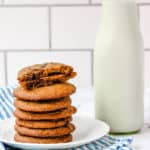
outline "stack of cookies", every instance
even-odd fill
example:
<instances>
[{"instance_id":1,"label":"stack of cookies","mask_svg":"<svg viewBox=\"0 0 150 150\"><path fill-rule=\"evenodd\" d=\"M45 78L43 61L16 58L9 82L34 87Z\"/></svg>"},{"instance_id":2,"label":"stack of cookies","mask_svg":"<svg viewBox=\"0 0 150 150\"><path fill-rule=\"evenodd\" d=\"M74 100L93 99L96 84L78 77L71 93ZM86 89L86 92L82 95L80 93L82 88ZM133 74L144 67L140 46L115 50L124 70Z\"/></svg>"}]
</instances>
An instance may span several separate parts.
<instances>
[{"instance_id":1,"label":"stack of cookies","mask_svg":"<svg viewBox=\"0 0 150 150\"><path fill-rule=\"evenodd\" d=\"M76 73L71 66L63 64L57 63L47 63L43 64L39 64L27 67L22 69L18 74L19 85L14 91L14 95L16 98L14 104L16 108L14 114L16 118L16 122L15 127L16 133L14 139L19 142L32 143L37 143L41 144L43 143L47 144L54 143L63 143L72 141L72 137L71 133L75 130L75 126L71 123L72 119L72 115L76 112L76 108L71 105L71 100L70 95L74 93L76 90L75 86L67 82L70 79L76 76Z\"/></svg>"}]
</instances>

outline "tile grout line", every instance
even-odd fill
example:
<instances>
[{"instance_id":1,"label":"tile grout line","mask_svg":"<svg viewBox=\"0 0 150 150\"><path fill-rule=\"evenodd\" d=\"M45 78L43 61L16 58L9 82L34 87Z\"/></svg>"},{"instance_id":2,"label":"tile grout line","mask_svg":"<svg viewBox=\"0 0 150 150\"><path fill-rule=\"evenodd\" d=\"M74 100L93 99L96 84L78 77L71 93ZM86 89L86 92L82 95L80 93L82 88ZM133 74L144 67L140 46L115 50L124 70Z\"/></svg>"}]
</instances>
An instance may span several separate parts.
<instances>
[{"instance_id":1,"label":"tile grout line","mask_svg":"<svg viewBox=\"0 0 150 150\"><path fill-rule=\"evenodd\" d=\"M97 6L101 6L101 4L96 4L90 3L92 4L88 4L84 3L86 4L40 4L42 5L36 4L8 4L0 5L0 7L7 7L5 8L10 7L82 7L86 6L84 7ZM1 0L3 1L5 0Z\"/></svg>"},{"instance_id":2,"label":"tile grout line","mask_svg":"<svg viewBox=\"0 0 150 150\"><path fill-rule=\"evenodd\" d=\"M48 7L48 30L49 34L48 32L49 36L49 49L52 48L52 35L51 22L52 13L50 12L52 12L50 7Z\"/></svg>"},{"instance_id":3,"label":"tile grout line","mask_svg":"<svg viewBox=\"0 0 150 150\"><path fill-rule=\"evenodd\" d=\"M142 2L140 3L136 3L140 6L149 6L150 4L150 2Z\"/></svg>"},{"instance_id":4,"label":"tile grout line","mask_svg":"<svg viewBox=\"0 0 150 150\"><path fill-rule=\"evenodd\" d=\"M95 6L100 6L103 4L99 3L92 3L92 0L89 0L89 1L88 5L87 3L83 4L85 3L81 4L5 4L4 1L6 0L2 0L2 4L0 4L0 7L80 7L84 6L82 7L86 6L84 7L88 6L86 7ZM137 5L142 6L149 6L150 4L150 2L144 2L146 3L143 2L141 3L137 3Z\"/></svg>"},{"instance_id":5,"label":"tile grout line","mask_svg":"<svg viewBox=\"0 0 150 150\"><path fill-rule=\"evenodd\" d=\"M146 52L150 52L150 48L145 48L144 51Z\"/></svg>"},{"instance_id":6,"label":"tile grout line","mask_svg":"<svg viewBox=\"0 0 150 150\"><path fill-rule=\"evenodd\" d=\"M137 10L139 22L140 25L140 5L137 5Z\"/></svg>"},{"instance_id":7,"label":"tile grout line","mask_svg":"<svg viewBox=\"0 0 150 150\"><path fill-rule=\"evenodd\" d=\"M92 0L89 0L89 4L92 4Z\"/></svg>"},{"instance_id":8,"label":"tile grout line","mask_svg":"<svg viewBox=\"0 0 150 150\"><path fill-rule=\"evenodd\" d=\"M1 0L1 5L2 5L6 4L3 2L6 0Z\"/></svg>"},{"instance_id":9,"label":"tile grout line","mask_svg":"<svg viewBox=\"0 0 150 150\"><path fill-rule=\"evenodd\" d=\"M5 86L7 86L8 82L8 75L7 68L8 70L7 65L7 52L5 50L4 55L4 68L5 82Z\"/></svg>"},{"instance_id":10,"label":"tile grout line","mask_svg":"<svg viewBox=\"0 0 150 150\"><path fill-rule=\"evenodd\" d=\"M91 83L93 87L94 85L94 50L92 50L91 53Z\"/></svg>"},{"instance_id":11,"label":"tile grout line","mask_svg":"<svg viewBox=\"0 0 150 150\"><path fill-rule=\"evenodd\" d=\"M55 49L12 49L0 50L0 52L4 52L2 53L7 52L11 52L9 53L13 52L11 53L18 52L50 52L48 51L56 52L54 51L60 52L64 52L62 51L69 52L76 52L83 51L81 52L93 51L93 49L85 48L70 49L66 48L67 49L62 48L64 49L59 49L53 48ZM145 48L144 51L150 51L150 48Z\"/></svg>"},{"instance_id":12,"label":"tile grout line","mask_svg":"<svg viewBox=\"0 0 150 150\"><path fill-rule=\"evenodd\" d=\"M0 50L0 52L13 52L11 53L16 52L47 52L51 51L54 52L52 51L57 51L64 52L62 51L69 52L77 52L75 51L79 52L80 51L85 52L83 51L87 52L88 51L92 51L92 49L87 49L89 48L85 49L12 49Z\"/></svg>"}]
</instances>

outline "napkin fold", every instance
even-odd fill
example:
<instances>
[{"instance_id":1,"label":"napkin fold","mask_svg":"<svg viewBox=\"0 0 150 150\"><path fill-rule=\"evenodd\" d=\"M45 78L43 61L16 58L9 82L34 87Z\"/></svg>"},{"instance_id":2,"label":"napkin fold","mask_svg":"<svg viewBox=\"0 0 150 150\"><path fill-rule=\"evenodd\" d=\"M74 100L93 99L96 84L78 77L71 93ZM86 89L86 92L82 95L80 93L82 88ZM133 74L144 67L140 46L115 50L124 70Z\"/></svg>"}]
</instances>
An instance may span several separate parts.
<instances>
[{"instance_id":1,"label":"napkin fold","mask_svg":"<svg viewBox=\"0 0 150 150\"><path fill-rule=\"evenodd\" d=\"M6 150L6 149L3 143L0 143L0 150Z\"/></svg>"},{"instance_id":2,"label":"napkin fold","mask_svg":"<svg viewBox=\"0 0 150 150\"><path fill-rule=\"evenodd\" d=\"M97 140L82 146L73 148L68 150L133 150L132 145L131 147L132 141L133 139L130 137L119 137L111 136L107 135ZM13 89L17 86L15 85L10 85L12 86L4 87L0 88L0 120L8 119L9 118L13 117L14 106L13 105L14 97L12 93L13 93ZM18 150L14 148L8 146L3 143L0 143L0 150Z\"/></svg>"},{"instance_id":3,"label":"napkin fold","mask_svg":"<svg viewBox=\"0 0 150 150\"><path fill-rule=\"evenodd\" d=\"M69 150L133 150L132 145L131 147L132 139L131 137L121 138L119 138L111 136L107 136L109 135L105 136L97 140L85 145L74 148L68 149ZM18 150L16 149L15 149L11 147L5 145L1 143L0 144L0 150Z\"/></svg>"}]
</instances>

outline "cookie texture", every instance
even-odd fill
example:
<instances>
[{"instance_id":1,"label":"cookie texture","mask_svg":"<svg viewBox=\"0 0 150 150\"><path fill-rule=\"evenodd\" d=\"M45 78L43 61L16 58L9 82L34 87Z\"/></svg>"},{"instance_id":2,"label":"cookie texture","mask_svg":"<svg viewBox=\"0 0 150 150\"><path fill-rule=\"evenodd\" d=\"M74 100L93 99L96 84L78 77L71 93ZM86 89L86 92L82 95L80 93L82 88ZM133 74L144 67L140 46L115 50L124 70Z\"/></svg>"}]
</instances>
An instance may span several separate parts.
<instances>
[{"instance_id":1,"label":"cookie texture","mask_svg":"<svg viewBox=\"0 0 150 150\"><path fill-rule=\"evenodd\" d=\"M15 124L15 129L19 134L27 136L38 137L57 137L67 135L74 131L75 130L75 126L72 124L70 123L65 126L61 127L60 127L49 129L33 129L20 126L16 125Z\"/></svg>"},{"instance_id":2,"label":"cookie texture","mask_svg":"<svg viewBox=\"0 0 150 150\"><path fill-rule=\"evenodd\" d=\"M18 118L24 120L56 120L64 118L71 117L75 112L76 114L77 109L75 107L71 106L71 107L55 111L51 112L37 113L25 111L21 110L17 108L16 109L14 112L14 115Z\"/></svg>"},{"instance_id":3,"label":"cookie texture","mask_svg":"<svg viewBox=\"0 0 150 150\"><path fill-rule=\"evenodd\" d=\"M27 90L20 86L15 89L13 94L15 94L13 95L19 99L26 100L38 101L39 100L50 100L57 99L65 97L67 97L72 94L76 91L76 87L73 85L69 83L62 83L58 84L52 84L54 85L44 87L36 88L32 90Z\"/></svg>"},{"instance_id":4,"label":"cookie texture","mask_svg":"<svg viewBox=\"0 0 150 150\"><path fill-rule=\"evenodd\" d=\"M18 108L25 111L36 112L44 112L53 111L61 109L70 107L71 105L71 101L70 97L66 97L61 99L50 101L36 101L38 102L32 101L28 101L16 99L14 102L14 105Z\"/></svg>"},{"instance_id":5,"label":"cookie texture","mask_svg":"<svg viewBox=\"0 0 150 150\"><path fill-rule=\"evenodd\" d=\"M57 120L45 121L47 120L36 121L30 120L32 121L28 120L24 120L17 118L16 119L16 125L28 128L39 129L47 129L60 127L65 126L70 122L72 121L72 117L67 117L69 118L65 118Z\"/></svg>"},{"instance_id":6,"label":"cookie texture","mask_svg":"<svg viewBox=\"0 0 150 150\"><path fill-rule=\"evenodd\" d=\"M75 77L76 75L75 71L74 73L73 71L69 76L63 75L65 74L60 74L47 77L43 77L39 79L28 81L24 81L20 82L20 85L26 89L31 90L35 88L38 88L43 86L47 86L58 83L63 83L69 80L70 79Z\"/></svg>"},{"instance_id":7,"label":"cookie texture","mask_svg":"<svg viewBox=\"0 0 150 150\"><path fill-rule=\"evenodd\" d=\"M15 133L14 139L15 141L25 143L30 143L45 144L51 144L64 143L71 142L72 140L72 136L71 134L60 137L49 138L51 137L45 138L33 137L21 135L17 133L16 135Z\"/></svg>"},{"instance_id":8,"label":"cookie texture","mask_svg":"<svg viewBox=\"0 0 150 150\"><path fill-rule=\"evenodd\" d=\"M26 67L19 71L18 76L19 83L25 88L30 89L30 90L38 87L50 85L56 83L65 82L70 79L76 76L76 72L73 71L73 67L60 63L45 63L41 64L37 64L30 66Z\"/></svg>"}]
</instances>

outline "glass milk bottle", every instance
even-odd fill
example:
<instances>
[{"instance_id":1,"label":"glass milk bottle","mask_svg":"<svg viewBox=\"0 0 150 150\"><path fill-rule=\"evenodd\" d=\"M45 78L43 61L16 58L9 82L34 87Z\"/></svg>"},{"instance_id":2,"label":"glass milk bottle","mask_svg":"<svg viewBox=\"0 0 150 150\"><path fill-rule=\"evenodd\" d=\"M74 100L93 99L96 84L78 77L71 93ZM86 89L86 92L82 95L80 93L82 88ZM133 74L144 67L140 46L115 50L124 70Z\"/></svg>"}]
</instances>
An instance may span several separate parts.
<instances>
[{"instance_id":1,"label":"glass milk bottle","mask_svg":"<svg viewBox=\"0 0 150 150\"><path fill-rule=\"evenodd\" d=\"M94 76L95 98L95 112L96 118L102 120L106 122L110 125L112 133L129 133L136 132L140 130L143 124L144 113L143 112L143 83L144 85L143 76L143 60L144 56L143 43L139 27L139 24L137 14L137 10L136 5L134 0L103 0L102 10L101 23L98 33L94 55Z\"/></svg>"}]
</instances>

